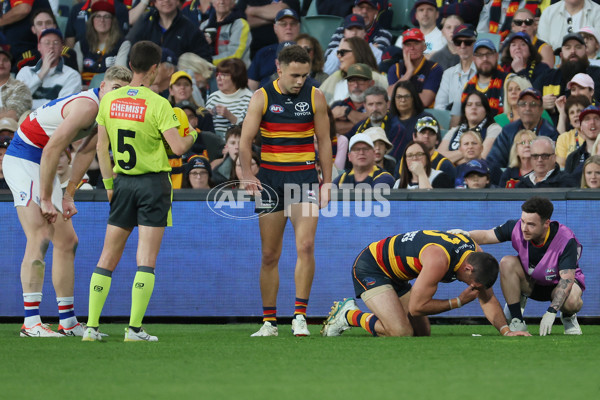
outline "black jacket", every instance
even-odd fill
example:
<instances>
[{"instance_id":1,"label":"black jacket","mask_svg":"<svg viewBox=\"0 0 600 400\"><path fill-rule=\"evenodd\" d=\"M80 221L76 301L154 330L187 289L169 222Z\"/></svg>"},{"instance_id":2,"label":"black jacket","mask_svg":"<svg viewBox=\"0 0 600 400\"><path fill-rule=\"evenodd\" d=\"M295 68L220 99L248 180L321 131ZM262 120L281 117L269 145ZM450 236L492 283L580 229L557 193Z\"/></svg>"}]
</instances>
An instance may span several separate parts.
<instances>
[{"instance_id":1,"label":"black jacket","mask_svg":"<svg viewBox=\"0 0 600 400\"><path fill-rule=\"evenodd\" d=\"M516 188L554 188L575 187L579 186L573 177L569 174L565 172L560 171L560 166L557 164L555 164L555 168L551 175L546 179L542 181L535 184L531 181L530 176L534 173L533 171L527 174L520 178L519 182L516 184Z\"/></svg>"}]
</instances>

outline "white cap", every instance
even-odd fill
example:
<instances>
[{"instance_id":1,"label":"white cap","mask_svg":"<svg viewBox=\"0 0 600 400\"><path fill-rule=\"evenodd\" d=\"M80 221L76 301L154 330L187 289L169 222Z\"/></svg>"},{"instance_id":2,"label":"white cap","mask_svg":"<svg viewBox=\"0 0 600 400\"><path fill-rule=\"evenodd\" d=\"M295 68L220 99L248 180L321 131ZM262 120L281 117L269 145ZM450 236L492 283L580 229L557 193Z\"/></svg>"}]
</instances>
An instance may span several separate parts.
<instances>
[{"instance_id":1,"label":"white cap","mask_svg":"<svg viewBox=\"0 0 600 400\"><path fill-rule=\"evenodd\" d=\"M392 148L394 146L393 145L389 140L386 135L385 130L380 127L373 127L366 129L363 133L368 135L372 139L374 143L379 140L384 142L388 148Z\"/></svg>"},{"instance_id":2,"label":"white cap","mask_svg":"<svg viewBox=\"0 0 600 400\"><path fill-rule=\"evenodd\" d=\"M352 147L357 143L362 142L367 144L372 148L374 148L374 144L373 141L369 135L364 133L358 133L353 136L350 140L349 146L349 150L352 150Z\"/></svg>"}]
</instances>

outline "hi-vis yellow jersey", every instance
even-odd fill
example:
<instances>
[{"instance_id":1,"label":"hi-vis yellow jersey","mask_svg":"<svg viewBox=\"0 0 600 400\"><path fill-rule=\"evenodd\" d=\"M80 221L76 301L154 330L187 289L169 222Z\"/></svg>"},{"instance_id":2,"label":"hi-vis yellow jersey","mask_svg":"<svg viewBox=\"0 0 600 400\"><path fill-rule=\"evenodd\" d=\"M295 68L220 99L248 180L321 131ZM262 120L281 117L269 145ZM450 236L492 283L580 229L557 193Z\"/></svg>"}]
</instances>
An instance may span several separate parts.
<instances>
[{"instance_id":1,"label":"hi-vis yellow jersey","mask_svg":"<svg viewBox=\"0 0 600 400\"><path fill-rule=\"evenodd\" d=\"M145 87L134 87L126 86L107 93L101 100L97 120L98 124L104 126L107 130L115 163L114 172L129 175L139 175L148 173L167 172L171 171L166 152L162 139L162 132L172 128L177 128L180 124L171 106L167 100Z\"/></svg>"},{"instance_id":2,"label":"hi-vis yellow jersey","mask_svg":"<svg viewBox=\"0 0 600 400\"><path fill-rule=\"evenodd\" d=\"M444 277L443 282L449 282L456 279L455 272L468 255L476 251L477 245L469 236L457 235L435 230L420 230L397 235L370 244L369 249L381 269L391 280L408 281L417 277L423 268L420 258L423 251L430 246L437 246L445 252L448 258L449 266L448 272Z\"/></svg>"}]
</instances>

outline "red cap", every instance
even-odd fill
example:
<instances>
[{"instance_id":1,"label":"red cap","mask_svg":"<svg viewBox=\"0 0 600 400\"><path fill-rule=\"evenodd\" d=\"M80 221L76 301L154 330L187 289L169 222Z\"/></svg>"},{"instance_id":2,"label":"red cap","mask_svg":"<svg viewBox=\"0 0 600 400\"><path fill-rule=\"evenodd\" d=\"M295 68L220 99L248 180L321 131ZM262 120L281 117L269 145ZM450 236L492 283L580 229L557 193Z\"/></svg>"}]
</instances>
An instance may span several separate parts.
<instances>
[{"instance_id":1,"label":"red cap","mask_svg":"<svg viewBox=\"0 0 600 400\"><path fill-rule=\"evenodd\" d=\"M115 9L114 4L109 3L111 2L101 0L96 2L92 4L91 9L91 13L101 11L107 12L113 15L115 15Z\"/></svg>"},{"instance_id":2,"label":"red cap","mask_svg":"<svg viewBox=\"0 0 600 400\"><path fill-rule=\"evenodd\" d=\"M413 28L407 30L402 33L402 39L403 37L402 43L406 43L406 42L411 40L415 41L424 42L425 40L423 33L417 28Z\"/></svg>"}]
</instances>

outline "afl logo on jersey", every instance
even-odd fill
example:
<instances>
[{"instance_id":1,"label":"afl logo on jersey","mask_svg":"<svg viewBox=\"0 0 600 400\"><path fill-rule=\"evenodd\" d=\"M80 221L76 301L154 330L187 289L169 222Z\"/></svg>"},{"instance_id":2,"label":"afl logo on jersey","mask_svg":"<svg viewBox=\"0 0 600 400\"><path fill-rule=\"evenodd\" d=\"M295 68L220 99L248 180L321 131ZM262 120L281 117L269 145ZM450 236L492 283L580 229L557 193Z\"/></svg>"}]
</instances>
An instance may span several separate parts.
<instances>
[{"instance_id":1,"label":"afl logo on jersey","mask_svg":"<svg viewBox=\"0 0 600 400\"><path fill-rule=\"evenodd\" d=\"M127 93L128 96L136 96L138 94L138 90L136 89L129 89Z\"/></svg>"},{"instance_id":2,"label":"afl logo on jersey","mask_svg":"<svg viewBox=\"0 0 600 400\"><path fill-rule=\"evenodd\" d=\"M295 110L299 112L305 112L309 110L309 104L306 102L300 102L296 104L295 105Z\"/></svg>"},{"instance_id":3,"label":"afl logo on jersey","mask_svg":"<svg viewBox=\"0 0 600 400\"><path fill-rule=\"evenodd\" d=\"M276 104L272 104L269 108L269 110L273 113L277 114L285 112L284 111L284 107L283 107L280 105Z\"/></svg>"},{"instance_id":4,"label":"afl logo on jersey","mask_svg":"<svg viewBox=\"0 0 600 400\"><path fill-rule=\"evenodd\" d=\"M89 58L85 58L83 61L83 65L86 67L90 68L94 66L95 63L94 60L93 60Z\"/></svg>"}]
</instances>

